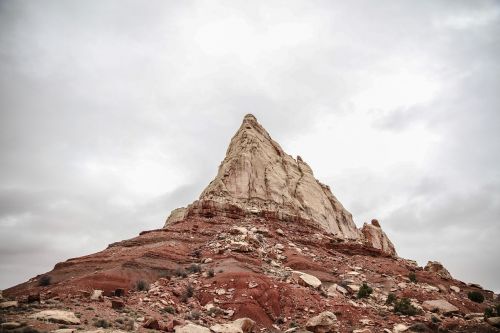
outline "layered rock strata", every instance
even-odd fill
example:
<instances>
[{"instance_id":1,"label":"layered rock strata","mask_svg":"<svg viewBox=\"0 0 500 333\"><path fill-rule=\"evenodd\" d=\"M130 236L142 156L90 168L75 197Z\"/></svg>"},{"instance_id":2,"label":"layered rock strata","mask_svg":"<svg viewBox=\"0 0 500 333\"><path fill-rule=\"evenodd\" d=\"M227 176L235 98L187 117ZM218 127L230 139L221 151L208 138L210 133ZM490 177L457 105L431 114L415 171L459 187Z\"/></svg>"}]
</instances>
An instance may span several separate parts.
<instances>
[{"instance_id":1,"label":"layered rock strata","mask_svg":"<svg viewBox=\"0 0 500 333\"><path fill-rule=\"evenodd\" d=\"M395 254L394 247L380 227L371 226L358 230L351 215L342 205L332 193L329 187L316 180L310 166L299 156L295 159L284 152L280 145L274 141L253 115L245 116L242 124L232 139L216 176L201 194L199 200L186 207L175 209L168 218L165 225L181 221L190 216L200 215L207 217L218 215L235 218L258 216L294 222L312 222L326 232L340 239L351 241L359 241L388 253Z\"/></svg>"},{"instance_id":2,"label":"layered rock strata","mask_svg":"<svg viewBox=\"0 0 500 333\"><path fill-rule=\"evenodd\" d=\"M278 143L273 140L265 129L259 124L254 116L249 114L245 116L242 124L232 139L215 178L200 195L199 201L209 201L220 210L224 211L226 207L236 207L246 214L265 214L273 212L280 219L292 219L296 218L313 221L321 226L324 230L341 238L350 239L359 239L361 235L353 221L352 216L333 195L328 187L316 180L310 167L298 155L297 160L285 153ZM173 211L166 224L181 220L187 216L192 209L199 209L201 204L197 201L193 205Z\"/></svg>"}]
</instances>

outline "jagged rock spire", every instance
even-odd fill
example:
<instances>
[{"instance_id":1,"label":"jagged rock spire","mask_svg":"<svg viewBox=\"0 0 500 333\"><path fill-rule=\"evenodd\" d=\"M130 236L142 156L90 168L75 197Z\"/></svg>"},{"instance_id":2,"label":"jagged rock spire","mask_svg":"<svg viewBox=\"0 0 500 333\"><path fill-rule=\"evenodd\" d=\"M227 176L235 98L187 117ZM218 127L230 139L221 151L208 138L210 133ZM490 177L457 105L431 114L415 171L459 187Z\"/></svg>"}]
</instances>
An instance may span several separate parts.
<instances>
[{"instance_id":1,"label":"jagged rock spire","mask_svg":"<svg viewBox=\"0 0 500 333\"><path fill-rule=\"evenodd\" d=\"M277 212L279 216L295 216L315 222L326 231L339 237L349 239L358 239L361 235L360 231L356 228L351 215L332 194L328 186L322 184L314 178L312 170L300 157L296 159L285 153L278 143L274 141L253 115L249 114L244 117L243 123L232 139L227 151L226 156L219 167L217 176L200 195L200 201L212 201L217 203L234 205L248 212L257 213L263 211ZM176 210L172 214L167 223L181 218L187 212L183 210Z\"/></svg>"}]
</instances>

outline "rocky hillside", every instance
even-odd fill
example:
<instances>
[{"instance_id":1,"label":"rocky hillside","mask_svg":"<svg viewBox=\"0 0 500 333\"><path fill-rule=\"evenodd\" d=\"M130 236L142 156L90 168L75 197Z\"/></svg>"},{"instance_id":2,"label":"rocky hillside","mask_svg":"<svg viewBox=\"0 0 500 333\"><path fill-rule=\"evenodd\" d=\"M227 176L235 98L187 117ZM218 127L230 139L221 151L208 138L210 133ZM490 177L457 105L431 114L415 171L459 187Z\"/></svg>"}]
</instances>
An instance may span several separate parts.
<instances>
[{"instance_id":1,"label":"rocky hillside","mask_svg":"<svg viewBox=\"0 0 500 333\"><path fill-rule=\"evenodd\" d=\"M392 332L498 332L500 318L497 295L478 286L455 280L440 263L432 262L422 269L413 261L399 258L393 245L376 220L357 229L349 213L332 194L329 188L316 180L310 167L299 157L295 159L284 152L252 115L247 115L231 142L217 175L197 200L187 207L174 210L162 229L143 232L135 238L111 244L101 252L56 264L53 270L4 291L0 306L1 332L20 332L53 331L64 333L76 331L112 331L239 332Z\"/></svg>"}]
</instances>

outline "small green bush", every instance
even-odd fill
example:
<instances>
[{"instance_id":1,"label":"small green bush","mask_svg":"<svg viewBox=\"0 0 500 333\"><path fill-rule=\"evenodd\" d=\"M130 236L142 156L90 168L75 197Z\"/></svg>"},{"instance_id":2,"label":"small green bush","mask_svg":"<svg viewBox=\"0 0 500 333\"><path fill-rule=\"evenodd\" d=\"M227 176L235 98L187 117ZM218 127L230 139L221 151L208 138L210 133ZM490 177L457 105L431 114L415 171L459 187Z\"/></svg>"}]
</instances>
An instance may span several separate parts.
<instances>
[{"instance_id":1,"label":"small green bush","mask_svg":"<svg viewBox=\"0 0 500 333\"><path fill-rule=\"evenodd\" d=\"M497 304L496 306L489 308L491 307L486 308L484 312L484 316L485 318L494 317L500 316L500 304Z\"/></svg>"},{"instance_id":2,"label":"small green bush","mask_svg":"<svg viewBox=\"0 0 500 333\"><path fill-rule=\"evenodd\" d=\"M98 320L94 323L95 328L96 327L107 328L111 326L111 325L107 320L103 319L100 319Z\"/></svg>"},{"instance_id":3,"label":"small green bush","mask_svg":"<svg viewBox=\"0 0 500 333\"><path fill-rule=\"evenodd\" d=\"M174 274L175 276L180 277L186 278L187 277L187 273L182 267L178 267L175 271Z\"/></svg>"},{"instance_id":4,"label":"small green bush","mask_svg":"<svg viewBox=\"0 0 500 333\"><path fill-rule=\"evenodd\" d=\"M39 280L38 282L39 286L47 286L51 284L51 280L52 280L51 276L47 275L43 275Z\"/></svg>"},{"instance_id":5,"label":"small green bush","mask_svg":"<svg viewBox=\"0 0 500 333\"><path fill-rule=\"evenodd\" d=\"M199 320L201 315L202 314L198 311L194 310L192 311L187 315L187 319L192 320Z\"/></svg>"},{"instance_id":6,"label":"small green bush","mask_svg":"<svg viewBox=\"0 0 500 333\"><path fill-rule=\"evenodd\" d=\"M149 285L146 281L142 280L138 280L136 283L136 290L141 291L145 291L149 290Z\"/></svg>"},{"instance_id":7,"label":"small green bush","mask_svg":"<svg viewBox=\"0 0 500 333\"><path fill-rule=\"evenodd\" d=\"M175 308L171 306L168 306L164 308L163 311L164 311L170 314L175 314Z\"/></svg>"},{"instance_id":8,"label":"small green bush","mask_svg":"<svg viewBox=\"0 0 500 333\"><path fill-rule=\"evenodd\" d=\"M212 268L208 270L207 275L209 278L215 277L214 276L215 274L213 269Z\"/></svg>"},{"instance_id":9,"label":"small green bush","mask_svg":"<svg viewBox=\"0 0 500 333\"><path fill-rule=\"evenodd\" d=\"M417 314L417 310L411 303L410 299L406 298L403 298L397 301L396 300L394 307L394 311L395 313L399 313L405 315L413 316L413 315Z\"/></svg>"},{"instance_id":10,"label":"small green bush","mask_svg":"<svg viewBox=\"0 0 500 333\"><path fill-rule=\"evenodd\" d=\"M472 301L477 303L481 303L484 301L484 297L483 294L477 291L472 291L468 293L468 298Z\"/></svg>"},{"instance_id":11,"label":"small green bush","mask_svg":"<svg viewBox=\"0 0 500 333\"><path fill-rule=\"evenodd\" d=\"M484 316L485 318L494 317L495 315L495 310L494 312L493 308L486 308L484 312Z\"/></svg>"},{"instance_id":12,"label":"small green bush","mask_svg":"<svg viewBox=\"0 0 500 333\"><path fill-rule=\"evenodd\" d=\"M197 273L201 272L201 268L200 265L196 264L193 264L189 266L187 270L190 273Z\"/></svg>"},{"instance_id":13,"label":"small green bush","mask_svg":"<svg viewBox=\"0 0 500 333\"><path fill-rule=\"evenodd\" d=\"M386 304L394 304L396 302L397 298L395 294L393 293L389 293L386 300Z\"/></svg>"},{"instance_id":14,"label":"small green bush","mask_svg":"<svg viewBox=\"0 0 500 333\"><path fill-rule=\"evenodd\" d=\"M415 272L410 272L408 276L409 280L413 283L416 283L417 282L417 278Z\"/></svg>"},{"instance_id":15,"label":"small green bush","mask_svg":"<svg viewBox=\"0 0 500 333\"><path fill-rule=\"evenodd\" d=\"M357 294L357 297L358 299L365 298L369 297L373 291L374 290L365 283L363 283L363 284L360 288Z\"/></svg>"},{"instance_id":16,"label":"small green bush","mask_svg":"<svg viewBox=\"0 0 500 333\"><path fill-rule=\"evenodd\" d=\"M192 285L190 283L186 288L184 292L182 293L181 297L181 301L184 303L186 303L190 297L192 297L194 294L194 289Z\"/></svg>"}]
</instances>

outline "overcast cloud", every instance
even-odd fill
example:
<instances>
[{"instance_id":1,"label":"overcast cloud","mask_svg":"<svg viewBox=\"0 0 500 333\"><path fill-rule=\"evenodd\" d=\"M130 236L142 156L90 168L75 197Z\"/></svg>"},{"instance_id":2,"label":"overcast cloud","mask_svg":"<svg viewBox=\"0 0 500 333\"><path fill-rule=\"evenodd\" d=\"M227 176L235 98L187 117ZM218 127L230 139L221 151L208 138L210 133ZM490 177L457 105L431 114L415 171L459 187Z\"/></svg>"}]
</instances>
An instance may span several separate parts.
<instances>
[{"instance_id":1,"label":"overcast cloud","mask_svg":"<svg viewBox=\"0 0 500 333\"><path fill-rule=\"evenodd\" d=\"M0 288L6 288L52 268L56 262L104 249L109 243L137 235L142 230L160 228L171 210L194 201L214 176L230 140L246 113L252 113L289 154L302 156L353 215L358 225L377 217L403 257L417 259L422 266L429 260L440 260L454 276L500 292L500 166L500 3L496 1L165 1L0 1L0 280Z\"/></svg>"}]
</instances>

